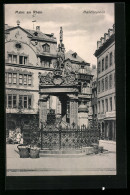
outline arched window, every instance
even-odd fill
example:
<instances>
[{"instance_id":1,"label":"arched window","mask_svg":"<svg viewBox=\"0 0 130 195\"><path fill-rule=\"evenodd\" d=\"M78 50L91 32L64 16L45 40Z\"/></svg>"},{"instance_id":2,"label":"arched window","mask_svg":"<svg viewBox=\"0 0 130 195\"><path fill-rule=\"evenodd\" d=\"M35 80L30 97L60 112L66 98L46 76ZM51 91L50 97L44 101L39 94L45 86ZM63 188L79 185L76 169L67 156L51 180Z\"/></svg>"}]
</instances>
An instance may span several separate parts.
<instances>
[{"instance_id":1,"label":"arched window","mask_svg":"<svg viewBox=\"0 0 130 195\"><path fill-rule=\"evenodd\" d=\"M43 46L42 44L43 52L50 52L50 46L48 44L44 44Z\"/></svg>"}]
</instances>

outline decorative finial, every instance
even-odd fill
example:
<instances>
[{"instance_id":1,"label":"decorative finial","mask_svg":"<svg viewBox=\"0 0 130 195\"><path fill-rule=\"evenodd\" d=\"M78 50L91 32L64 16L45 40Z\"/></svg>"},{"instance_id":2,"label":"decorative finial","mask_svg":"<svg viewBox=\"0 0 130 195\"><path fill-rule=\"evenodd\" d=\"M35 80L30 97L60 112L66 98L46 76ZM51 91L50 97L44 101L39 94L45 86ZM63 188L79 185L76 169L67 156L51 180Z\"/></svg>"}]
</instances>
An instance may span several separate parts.
<instances>
[{"instance_id":1,"label":"decorative finial","mask_svg":"<svg viewBox=\"0 0 130 195\"><path fill-rule=\"evenodd\" d=\"M60 43L62 43L63 39L63 31L61 26L60 28Z\"/></svg>"},{"instance_id":2,"label":"decorative finial","mask_svg":"<svg viewBox=\"0 0 130 195\"><path fill-rule=\"evenodd\" d=\"M17 26L20 26L20 22L21 21L17 20Z\"/></svg>"}]
</instances>

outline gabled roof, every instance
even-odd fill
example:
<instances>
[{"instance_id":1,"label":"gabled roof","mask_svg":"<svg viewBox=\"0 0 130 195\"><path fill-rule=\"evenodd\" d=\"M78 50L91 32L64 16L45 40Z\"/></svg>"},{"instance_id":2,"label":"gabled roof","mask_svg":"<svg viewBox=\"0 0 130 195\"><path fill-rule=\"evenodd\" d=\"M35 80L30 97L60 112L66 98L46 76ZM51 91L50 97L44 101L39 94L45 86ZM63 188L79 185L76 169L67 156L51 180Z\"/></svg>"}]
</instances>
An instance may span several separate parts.
<instances>
[{"instance_id":1,"label":"gabled roof","mask_svg":"<svg viewBox=\"0 0 130 195\"><path fill-rule=\"evenodd\" d=\"M76 59L73 54L77 53L76 52L75 52L71 50L69 50L69 51L65 53L65 60L69 59L69 60L81 63L85 62L83 63L87 64L89 64L81 58L78 54L76 55Z\"/></svg>"},{"instance_id":2,"label":"gabled roof","mask_svg":"<svg viewBox=\"0 0 130 195\"><path fill-rule=\"evenodd\" d=\"M25 29L19 26L14 27L6 25L5 27L5 31L9 32L9 31L19 28L30 35L32 38L33 39L41 40L45 40L50 41L57 42L55 38L51 36L48 36L40 31L33 30L27 29ZM33 34L36 32L38 32L38 35L36 36Z\"/></svg>"}]
</instances>

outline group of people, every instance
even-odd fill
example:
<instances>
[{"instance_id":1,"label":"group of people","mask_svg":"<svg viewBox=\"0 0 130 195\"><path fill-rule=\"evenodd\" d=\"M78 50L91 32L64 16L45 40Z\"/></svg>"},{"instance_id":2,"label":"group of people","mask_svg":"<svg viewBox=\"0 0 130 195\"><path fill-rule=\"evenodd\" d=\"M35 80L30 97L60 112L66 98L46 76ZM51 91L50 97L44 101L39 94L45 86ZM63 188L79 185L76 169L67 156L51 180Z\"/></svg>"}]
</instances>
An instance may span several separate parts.
<instances>
[{"instance_id":1,"label":"group of people","mask_svg":"<svg viewBox=\"0 0 130 195\"><path fill-rule=\"evenodd\" d=\"M16 129L15 131L9 130L9 137L14 143L23 144L23 134L22 134L20 129Z\"/></svg>"}]
</instances>

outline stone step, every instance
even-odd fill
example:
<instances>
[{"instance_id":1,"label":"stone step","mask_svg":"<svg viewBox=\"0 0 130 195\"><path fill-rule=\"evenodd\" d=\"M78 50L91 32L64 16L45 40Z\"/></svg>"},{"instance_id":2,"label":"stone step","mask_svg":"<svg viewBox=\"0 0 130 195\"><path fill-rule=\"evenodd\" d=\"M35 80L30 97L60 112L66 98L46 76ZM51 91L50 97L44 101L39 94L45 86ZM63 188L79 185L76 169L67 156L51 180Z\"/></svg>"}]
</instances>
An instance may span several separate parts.
<instances>
[{"instance_id":1,"label":"stone step","mask_svg":"<svg viewBox=\"0 0 130 195\"><path fill-rule=\"evenodd\" d=\"M39 157L51 157L55 158L53 157L60 158L73 158L82 157L86 155L85 153L73 154L49 154L41 153L40 152Z\"/></svg>"}]
</instances>

